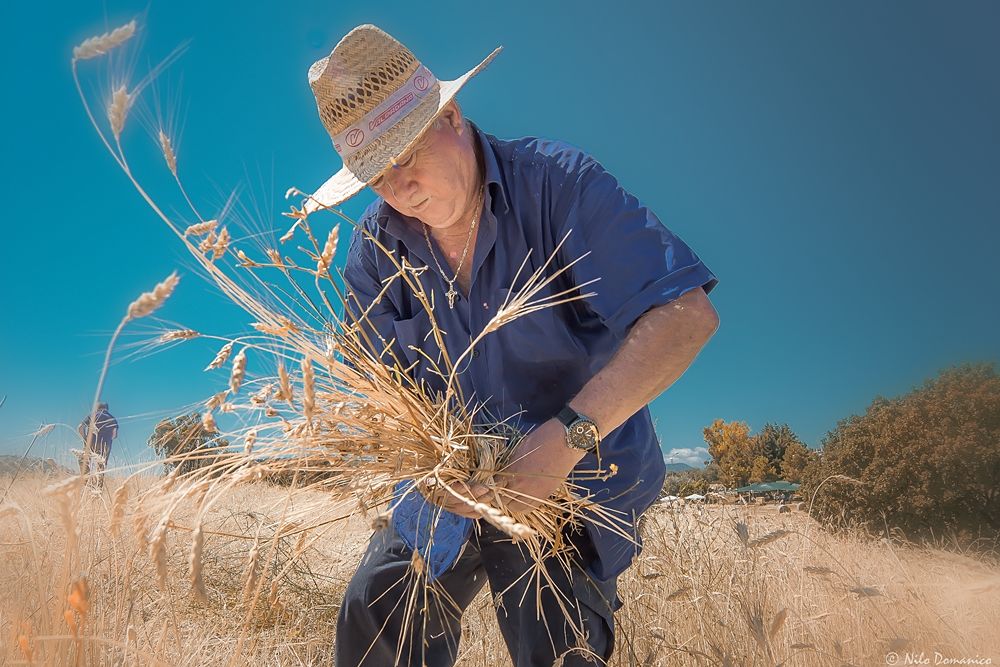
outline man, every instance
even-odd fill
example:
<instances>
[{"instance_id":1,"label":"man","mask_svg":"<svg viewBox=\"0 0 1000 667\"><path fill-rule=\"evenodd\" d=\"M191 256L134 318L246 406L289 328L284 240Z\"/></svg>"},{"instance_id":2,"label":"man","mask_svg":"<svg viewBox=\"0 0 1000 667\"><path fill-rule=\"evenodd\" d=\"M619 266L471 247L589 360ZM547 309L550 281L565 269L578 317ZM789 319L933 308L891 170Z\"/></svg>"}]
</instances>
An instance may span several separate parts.
<instances>
[{"instance_id":1,"label":"man","mask_svg":"<svg viewBox=\"0 0 1000 667\"><path fill-rule=\"evenodd\" d=\"M111 450L112 443L118 433L118 422L110 413L106 402L99 402L91 425L91 415L82 418L77 430L84 443L84 449L80 458L81 474L87 477L89 473L94 473L93 479L98 489L102 488L104 481L103 476ZM86 455L89 449L90 455Z\"/></svg>"},{"instance_id":2,"label":"man","mask_svg":"<svg viewBox=\"0 0 1000 667\"><path fill-rule=\"evenodd\" d=\"M345 36L329 56L313 64L308 75L322 121L345 165L306 204L306 211L339 204L368 186L380 197L363 213L351 242L345 272L352 315L367 313L361 323L388 364L397 361L433 392L444 388L427 357L437 358L428 314L402 281L385 281L397 272L392 259L426 269L416 277L434 302L434 317L455 360L525 278L553 257L547 273L570 267L537 296L550 296L585 285L586 298L533 312L486 336L458 370L462 394L494 419L514 418L525 437L517 443L504 485L524 509L550 496L567 478L587 489L592 499L633 525L659 493L666 469L646 404L679 378L718 327L718 317L706 294L719 282L695 254L590 156L564 143L533 138L504 141L485 133L462 115L453 95L498 54L498 50L456 81L440 81L403 45L376 27L365 24ZM617 579L638 551L635 528L629 539L593 522L565 536L578 550L571 571L544 563L554 587L536 588L527 558L511 540L482 520L469 530L477 516L463 504L438 497L461 548L435 533L445 558L430 562L440 592L416 597L420 611L407 613L408 565L419 540L401 520L376 532L346 592L337 627L336 659L339 666L404 664L437 667L455 663L462 612L487 581L496 599L498 620L511 657L517 667L605 663L613 651ZM598 454L603 468L618 471L604 480L585 479L577 473L598 469ZM489 488L461 489L488 500ZM387 257L361 230L373 236L393 256Z\"/></svg>"}]
</instances>

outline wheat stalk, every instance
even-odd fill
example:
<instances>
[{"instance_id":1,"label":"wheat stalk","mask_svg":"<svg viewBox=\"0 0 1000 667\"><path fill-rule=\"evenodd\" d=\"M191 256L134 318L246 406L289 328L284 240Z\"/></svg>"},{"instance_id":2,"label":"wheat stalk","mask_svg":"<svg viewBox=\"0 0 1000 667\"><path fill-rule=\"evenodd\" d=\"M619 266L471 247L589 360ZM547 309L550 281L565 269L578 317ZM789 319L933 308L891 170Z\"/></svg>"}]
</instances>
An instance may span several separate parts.
<instances>
[{"instance_id":1,"label":"wheat stalk","mask_svg":"<svg viewBox=\"0 0 1000 667\"><path fill-rule=\"evenodd\" d=\"M223 405L227 396L228 392L224 390L215 394L205 402L206 408L211 411Z\"/></svg>"},{"instance_id":2,"label":"wheat stalk","mask_svg":"<svg viewBox=\"0 0 1000 667\"><path fill-rule=\"evenodd\" d=\"M219 431L217 425L211 412L206 412L202 414L202 426L207 433L216 433Z\"/></svg>"},{"instance_id":3,"label":"wheat stalk","mask_svg":"<svg viewBox=\"0 0 1000 667\"><path fill-rule=\"evenodd\" d=\"M177 330L167 331L160 335L157 341L161 343L177 340L187 340L201 336L199 332L191 329L181 329Z\"/></svg>"},{"instance_id":4,"label":"wheat stalk","mask_svg":"<svg viewBox=\"0 0 1000 667\"><path fill-rule=\"evenodd\" d=\"M329 275L329 269L335 255L338 242L339 230L339 225L335 225L330 231L326 240L324 247L317 264L317 273L320 275Z\"/></svg>"},{"instance_id":5,"label":"wheat stalk","mask_svg":"<svg viewBox=\"0 0 1000 667\"><path fill-rule=\"evenodd\" d=\"M177 162L176 155L170 139L161 128L158 132L158 139L166 164L173 175L177 179Z\"/></svg>"},{"instance_id":6,"label":"wheat stalk","mask_svg":"<svg viewBox=\"0 0 1000 667\"><path fill-rule=\"evenodd\" d=\"M783 608L775 615L768 632L768 637L772 642L783 626L787 618L788 608Z\"/></svg>"},{"instance_id":7,"label":"wheat stalk","mask_svg":"<svg viewBox=\"0 0 1000 667\"><path fill-rule=\"evenodd\" d=\"M108 118L112 133L116 140L118 140L123 129L133 98L129 93L125 85L120 85L113 93L111 102L108 106Z\"/></svg>"},{"instance_id":8,"label":"wheat stalk","mask_svg":"<svg viewBox=\"0 0 1000 667\"><path fill-rule=\"evenodd\" d=\"M257 586L258 580L259 548L256 539L254 545L249 553L248 558L242 596L244 600L248 599L252 597Z\"/></svg>"},{"instance_id":9,"label":"wheat stalk","mask_svg":"<svg viewBox=\"0 0 1000 667\"><path fill-rule=\"evenodd\" d=\"M125 506L128 500L128 482L123 482L116 491L113 498L110 527L110 531L113 536L117 537L119 533L121 523L124 517L125 510Z\"/></svg>"},{"instance_id":10,"label":"wheat stalk","mask_svg":"<svg viewBox=\"0 0 1000 667\"><path fill-rule=\"evenodd\" d=\"M87 39L73 49L73 60L85 60L97 57L105 54L128 41L134 35L137 23L133 20L128 23L102 35L92 37Z\"/></svg>"},{"instance_id":11,"label":"wheat stalk","mask_svg":"<svg viewBox=\"0 0 1000 667\"><path fill-rule=\"evenodd\" d=\"M154 312L168 299L179 282L179 278L175 271L165 279L156 285L151 292L146 292L130 304L127 313L127 319L132 320L148 316Z\"/></svg>"},{"instance_id":12,"label":"wheat stalk","mask_svg":"<svg viewBox=\"0 0 1000 667\"><path fill-rule=\"evenodd\" d=\"M227 251L231 241L231 237L227 227L222 227L218 233L218 237L211 248L213 255L212 259L215 260L221 258Z\"/></svg>"},{"instance_id":13,"label":"wheat stalk","mask_svg":"<svg viewBox=\"0 0 1000 667\"><path fill-rule=\"evenodd\" d=\"M245 376L246 364L246 348L244 347L238 352L233 361L230 379L230 390L231 394L236 396Z\"/></svg>"},{"instance_id":14,"label":"wheat stalk","mask_svg":"<svg viewBox=\"0 0 1000 667\"><path fill-rule=\"evenodd\" d=\"M211 232L217 227L218 221L213 219L190 225L184 231L184 236L202 236Z\"/></svg>"},{"instance_id":15,"label":"wheat stalk","mask_svg":"<svg viewBox=\"0 0 1000 667\"><path fill-rule=\"evenodd\" d=\"M235 341L230 341L222 347L210 363L204 370L206 371L220 368L228 359L232 351Z\"/></svg>"},{"instance_id":16,"label":"wheat stalk","mask_svg":"<svg viewBox=\"0 0 1000 667\"><path fill-rule=\"evenodd\" d=\"M118 338L126 324L131 321L147 316L154 312L168 299L179 282L179 278L176 272L172 272L168 277L156 285L151 292L146 292L130 304L125 315L117 326L105 351L105 356L97 386L91 406L90 416L87 433L92 435L95 431L97 414L97 407L110 362L111 353ZM89 476L89 461L91 453L93 437L89 435L85 442L82 471L85 476Z\"/></svg>"},{"instance_id":17,"label":"wheat stalk","mask_svg":"<svg viewBox=\"0 0 1000 667\"><path fill-rule=\"evenodd\" d=\"M293 394L289 375L283 363L279 361L277 369L278 373L279 383L278 399L286 402L291 403L293 399Z\"/></svg>"},{"instance_id":18,"label":"wheat stalk","mask_svg":"<svg viewBox=\"0 0 1000 667\"><path fill-rule=\"evenodd\" d=\"M750 540L746 543L747 548L754 548L763 546L789 535L791 531L783 529L776 529L757 538Z\"/></svg>"},{"instance_id":19,"label":"wheat stalk","mask_svg":"<svg viewBox=\"0 0 1000 667\"><path fill-rule=\"evenodd\" d=\"M315 398L314 373L312 363L307 357L303 357L301 364L302 375L303 413L308 423L311 422L315 408Z\"/></svg>"},{"instance_id":20,"label":"wheat stalk","mask_svg":"<svg viewBox=\"0 0 1000 667\"><path fill-rule=\"evenodd\" d=\"M198 521L193 532L192 541L189 557L189 575L192 591L196 598L201 599L207 598L204 581L202 574L202 560L204 545L204 534L202 522Z\"/></svg>"},{"instance_id":21,"label":"wheat stalk","mask_svg":"<svg viewBox=\"0 0 1000 667\"><path fill-rule=\"evenodd\" d=\"M256 430L252 429L245 434L244 439L244 454L247 456L251 455L253 451L253 447L255 443L257 438L257 434Z\"/></svg>"},{"instance_id":22,"label":"wheat stalk","mask_svg":"<svg viewBox=\"0 0 1000 667\"><path fill-rule=\"evenodd\" d=\"M154 562L158 582L162 590L166 590L167 580L167 565L166 534L167 522L165 517L159 523L153 533L149 542L150 554L150 559Z\"/></svg>"}]
</instances>

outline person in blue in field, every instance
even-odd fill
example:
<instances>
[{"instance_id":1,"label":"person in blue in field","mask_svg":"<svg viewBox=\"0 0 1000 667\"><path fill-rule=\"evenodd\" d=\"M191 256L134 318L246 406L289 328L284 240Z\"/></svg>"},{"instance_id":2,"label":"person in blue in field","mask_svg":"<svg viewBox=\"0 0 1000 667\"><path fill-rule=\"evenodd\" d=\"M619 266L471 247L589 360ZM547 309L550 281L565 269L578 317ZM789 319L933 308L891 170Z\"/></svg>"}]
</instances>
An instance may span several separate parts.
<instances>
[{"instance_id":1,"label":"person in blue in field","mask_svg":"<svg viewBox=\"0 0 1000 667\"><path fill-rule=\"evenodd\" d=\"M118 434L118 423L114 416L109 412L108 403L99 401L92 425L91 415L85 416L81 421L78 427L78 433L84 443L84 454L81 458L81 472L84 476L93 475L87 479L100 488L104 486L104 474L111 451L112 443ZM90 458L86 456L89 438L89 444Z\"/></svg>"},{"instance_id":2,"label":"person in blue in field","mask_svg":"<svg viewBox=\"0 0 1000 667\"><path fill-rule=\"evenodd\" d=\"M346 591L337 626L335 660L340 667L397 665L452 666L458 654L462 613L487 582L494 595L501 632L516 667L605 664L614 649L614 612L620 605L615 582L638 553L637 519L657 499L666 470L647 404L679 378L719 327L719 318L707 295L719 282L697 255L588 153L563 142L532 137L499 140L464 117L453 96L501 50L455 81L438 80L407 48L376 26L360 25L307 73L321 119L344 165L307 200L306 211L339 204L368 186L379 196L358 220L343 273L350 293L348 307L377 347L391 346L390 355L434 393L444 384L423 359L436 357L429 316L403 281L385 281L396 274L394 260L418 267L451 358L457 358L512 293L551 256L550 273L575 262L537 296L549 296L587 284L585 298L527 314L483 338L460 370L461 393L494 419L514 419L524 436L515 443L506 489L524 499L518 510L548 498L567 478L578 482L592 499L632 524L626 536L588 522L565 537L576 548L572 571L544 562L555 587L537 589L531 562L511 540L458 501L406 492L388 525L376 531ZM429 590L408 618L405 604L413 578L405 576L415 549L419 550L439 591ZM430 549L425 532L428 501L445 510ZM573 473L597 469L599 453L603 469L618 469L611 477L578 481ZM491 490L475 486L462 492L488 501ZM393 255L388 257L360 232L368 232ZM576 633L564 619L575 618Z\"/></svg>"}]
</instances>

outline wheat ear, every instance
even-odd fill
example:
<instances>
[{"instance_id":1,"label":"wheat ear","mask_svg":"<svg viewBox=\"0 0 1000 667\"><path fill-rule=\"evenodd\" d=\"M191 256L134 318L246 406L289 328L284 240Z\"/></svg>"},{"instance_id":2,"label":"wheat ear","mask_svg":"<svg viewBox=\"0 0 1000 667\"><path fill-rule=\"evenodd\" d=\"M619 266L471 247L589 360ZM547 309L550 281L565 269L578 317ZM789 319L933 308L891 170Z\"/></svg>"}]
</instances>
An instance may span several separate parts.
<instances>
[{"instance_id":1,"label":"wheat ear","mask_svg":"<svg viewBox=\"0 0 1000 667\"><path fill-rule=\"evenodd\" d=\"M77 60L85 60L100 56L128 41L134 35L137 23L133 20L128 23L102 35L92 37L87 39L73 49L73 57Z\"/></svg>"},{"instance_id":2,"label":"wheat ear","mask_svg":"<svg viewBox=\"0 0 1000 667\"><path fill-rule=\"evenodd\" d=\"M131 303L128 309L127 319L132 320L141 318L149 315L161 306L172 293L179 281L178 275L174 271L165 279L156 285L152 291L143 293L140 297Z\"/></svg>"}]
</instances>

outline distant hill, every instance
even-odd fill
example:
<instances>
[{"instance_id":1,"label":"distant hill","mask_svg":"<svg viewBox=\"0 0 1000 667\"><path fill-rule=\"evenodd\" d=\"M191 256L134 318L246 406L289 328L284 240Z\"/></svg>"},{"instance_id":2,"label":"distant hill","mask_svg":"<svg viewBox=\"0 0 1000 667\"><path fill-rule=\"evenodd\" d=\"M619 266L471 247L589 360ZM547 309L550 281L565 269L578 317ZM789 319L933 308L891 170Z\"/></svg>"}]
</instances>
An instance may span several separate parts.
<instances>
[{"instance_id":1,"label":"distant hill","mask_svg":"<svg viewBox=\"0 0 1000 667\"><path fill-rule=\"evenodd\" d=\"M666 463L666 469L668 473L674 472L675 473L691 471L698 469L694 467L685 463Z\"/></svg>"},{"instance_id":2,"label":"distant hill","mask_svg":"<svg viewBox=\"0 0 1000 667\"><path fill-rule=\"evenodd\" d=\"M69 470L62 466L52 459L43 459L32 457L27 457L22 461L21 456L11 455L0 455L0 476L13 476L18 469L21 468L21 474L25 474L40 473L46 475L66 475L73 474Z\"/></svg>"}]
</instances>

